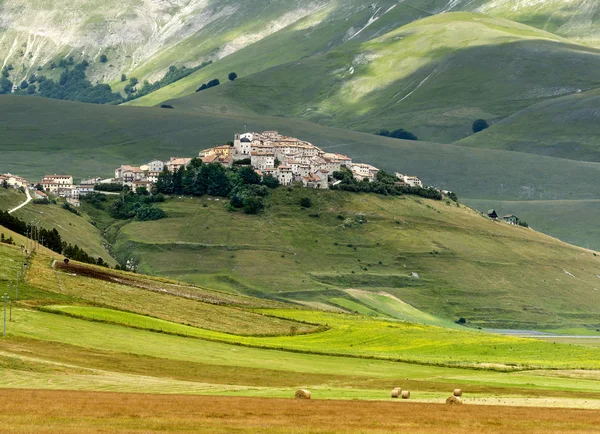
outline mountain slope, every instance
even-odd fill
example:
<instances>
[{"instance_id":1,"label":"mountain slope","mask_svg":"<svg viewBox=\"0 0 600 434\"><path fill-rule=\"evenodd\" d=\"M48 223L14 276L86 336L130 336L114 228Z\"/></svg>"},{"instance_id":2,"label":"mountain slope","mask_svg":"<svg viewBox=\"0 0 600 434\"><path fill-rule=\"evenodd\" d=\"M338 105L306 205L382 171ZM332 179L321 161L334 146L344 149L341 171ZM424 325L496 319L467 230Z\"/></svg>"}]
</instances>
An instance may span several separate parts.
<instances>
[{"instance_id":1,"label":"mountain slope","mask_svg":"<svg viewBox=\"0 0 600 434\"><path fill-rule=\"evenodd\" d=\"M331 126L344 127L370 132L383 128L387 129L406 128L424 140L447 143L469 136L474 119L499 120L540 101L600 86L600 81L594 72L600 65L600 51L572 44L568 41L531 27L500 19L467 13L448 13L417 21L366 42L351 41L329 52L267 69L242 78L234 82L194 94L195 88L212 76L223 76L225 71L241 65L235 61L240 58L250 63L251 51L263 47L263 52L269 52L263 41L226 59L136 102L140 105L157 103L169 95L191 94L185 105L212 105L246 109L262 114L301 118Z\"/></svg>"},{"instance_id":2,"label":"mountain slope","mask_svg":"<svg viewBox=\"0 0 600 434\"><path fill-rule=\"evenodd\" d=\"M594 0L554 0L532 1L508 0L492 0L482 2L476 10L482 13L503 17L528 24L591 46L600 47L600 33L598 25L600 21L600 4ZM459 0L457 6L461 7L461 3L470 3L467 1Z\"/></svg>"},{"instance_id":3,"label":"mountain slope","mask_svg":"<svg viewBox=\"0 0 600 434\"><path fill-rule=\"evenodd\" d=\"M280 29L319 8L322 2L265 1L241 2L226 0L178 0L167 2L147 0L131 3L111 0L107 2L79 0L68 2L57 0L46 2L25 2L18 0L8 0L0 4L0 51L5 63L23 64L26 71L35 71L35 67L68 55L97 62L101 54L108 55L109 63L95 65L92 77L104 81L116 80L122 73L136 72L142 78L156 77L171 64L199 64L204 59L217 59Z\"/></svg>"},{"instance_id":4,"label":"mountain slope","mask_svg":"<svg viewBox=\"0 0 600 434\"><path fill-rule=\"evenodd\" d=\"M497 123L488 129L457 142L459 145L509 150L587 161L600 161L600 143L598 139L600 132L600 113L598 109L600 102L600 90L593 90L546 101L532 106L518 112Z\"/></svg>"}]
</instances>

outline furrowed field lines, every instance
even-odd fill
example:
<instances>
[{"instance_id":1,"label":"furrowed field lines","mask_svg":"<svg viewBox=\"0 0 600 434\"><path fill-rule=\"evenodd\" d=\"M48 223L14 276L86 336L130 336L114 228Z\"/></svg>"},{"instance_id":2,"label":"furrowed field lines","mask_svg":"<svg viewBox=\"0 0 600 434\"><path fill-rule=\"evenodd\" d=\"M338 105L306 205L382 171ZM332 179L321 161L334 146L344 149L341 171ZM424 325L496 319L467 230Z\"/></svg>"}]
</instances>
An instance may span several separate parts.
<instances>
[{"instance_id":1,"label":"furrowed field lines","mask_svg":"<svg viewBox=\"0 0 600 434\"><path fill-rule=\"evenodd\" d=\"M330 330L306 335L282 337L243 337L197 329L137 315L91 307L52 306L45 308L48 312L65 314L88 320L105 322L137 328L260 348L281 349L308 353L394 360L444 366L461 366L488 369L507 370L541 368L564 369L600 369L600 349L566 345L554 345L534 339L521 339L480 332L459 331L419 324L378 320L365 317L340 314L331 314L312 311L268 310L263 312L277 317L320 324Z\"/></svg>"},{"instance_id":2,"label":"furrowed field lines","mask_svg":"<svg viewBox=\"0 0 600 434\"><path fill-rule=\"evenodd\" d=\"M211 304L192 299L102 280L54 270L49 266L48 259L36 258L33 262L29 277L30 284L46 291L68 296L90 303L129 311L177 323L228 333L244 335L271 335L310 332L317 327L288 320L268 317L235 307Z\"/></svg>"},{"instance_id":3,"label":"furrowed field lines","mask_svg":"<svg viewBox=\"0 0 600 434\"><path fill-rule=\"evenodd\" d=\"M195 380L206 383L235 384L261 386L339 384L362 388L380 387L386 392L383 397L388 398L387 389L400 380L414 390L439 391L449 387L439 383L461 384L470 391L480 393L531 395L554 396L597 397L600 379L595 371L542 371L502 372L410 364L376 359L344 358L233 345L217 342L149 332L142 330L39 312L19 310L15 314L16 320L9 331L11 338L0 346L6 354L31 357L32 353L41 359L85 367L141 375L166 376L185 381ZM281 372L321 374L336 377L327 379L312 377L299 377L284 379ZM263 373L251 371L267 367L267 371ZM236 376L235 370L250 370ZM282 380L269 382L274 375ZM504 392L493 388L511 388ZM348 379L339 378L340 375L353 377ZM235 371L227 371L225 367L232 367Z\"/></svg>"}]
</instances>

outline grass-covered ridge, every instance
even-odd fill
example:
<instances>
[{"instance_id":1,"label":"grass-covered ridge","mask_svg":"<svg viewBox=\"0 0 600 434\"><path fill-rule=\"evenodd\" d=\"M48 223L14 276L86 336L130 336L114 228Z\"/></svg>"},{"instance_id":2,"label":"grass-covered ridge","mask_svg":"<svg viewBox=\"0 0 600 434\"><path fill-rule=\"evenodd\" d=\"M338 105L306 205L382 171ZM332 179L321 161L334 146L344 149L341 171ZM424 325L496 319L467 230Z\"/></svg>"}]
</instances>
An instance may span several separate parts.
<instances>
[{"instance_id":1,"label":"grass-covered ridge","mask_svg":"<svg viewBox=\"0 0 600 434\"><path fill-rule=\"evenodd\" d=\"M424 312L453 321L465 316L471 324L505 328L552 328L564 323L585 325L595 331L600 321L590 301L597 297L599 257L588 251L570 246L531 230L493 221L453 202L431 201L409 197L396 198L337 192L321 192L283 188L273 191L263 215L251 216L228 212L225 202L208 199L173 199L161 205L169 217L158 222L133 222L120 227L114 248L120 262L130 257L140 262L139 272L167 276L222 290L306 303L323 303L359 312L349 301L379 314L410 320L415 313L401 307L402 301ZM390 298L369 298L351 288L395 296L400 302ZM309 196L314 204L309 210L299 207L300 198Z\"/></svg>"},{"instance_id":2,"label":"grass-covered ridge","mask_svg":"<svg viewBox=\"0 0 600 434\"><path fill-rule=\"evenodd\" d=\"M64 273L48 266L47 259L36 259L31 266L28 282L32 285L47 292L74 298L88 304L110 307L157 318L157 322L168 321L180 324L182 329L192 326L199 327L224 333L232 333L242 335L269 335L301 333L314 331L316 327L285 320L264 317L251 311L252 307L278 306L278 304L224 294L224 295L168 281L139 279L125 273L85 267L64 268Z\"/></svg>"},{"instance_id":3,"label":"grass-covered ridge","mask_svg":"<svg viewBox=\"0 0 600 434\"><path fill-rule=\"evenodd\" d=\"M332 126L345 127L373 133L381 128L405 128L423 140L447 143L470 136L473 120L483 118L491 121L503 118L540 101L597 87L600 83L592 73L600 62L599 52L537 29L506 20L468 13L450 13L429 17L388 32L370 41L348 43L330 52L271 68L208 91L198 93L191 98L200 106L206 98L218 105L239 105L261 114L302 118ZM534 70L553 71L541 74L532 74ZM211 93L222 96L222 102L215 98ZM574 75L573 68L581 71Z\"/></svg>"},{"instance_id":4,"label":"grass-covered ridge","mask_svg":"<svg viewBox=\"0 0 600 434\"><path fill-rule=\"evenodd\" d=\"M578 160L593 161L600 161L600 148L597 141L599 112L597 108L600 97L600 92L597 88L587 92L581 92L537 104L520 111L499 122L483 132L461 140L457 144L482 148L510 150Z\"/></svg>"}]
</instances>

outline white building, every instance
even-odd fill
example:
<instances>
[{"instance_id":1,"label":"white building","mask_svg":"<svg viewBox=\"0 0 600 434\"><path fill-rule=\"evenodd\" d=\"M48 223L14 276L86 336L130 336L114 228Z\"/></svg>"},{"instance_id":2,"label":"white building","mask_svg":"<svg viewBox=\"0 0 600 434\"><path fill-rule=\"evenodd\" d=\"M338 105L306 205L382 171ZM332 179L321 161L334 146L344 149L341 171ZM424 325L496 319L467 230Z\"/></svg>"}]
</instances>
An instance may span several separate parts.
<instances>
[{"instance_id":1,"label":"white building","mask_svg":"<svg viewBox=\"0 0 600 434\"><path fill-rule=\"evenodd\" d=\"M252 151L253 133L246 133L244 134L236 134L234 140L234 158L240 159L249 158Z\"/></svg>"},{"instance_id":2,"label":"white building","mask_svg":"<svg viewBox=\"0 0 600 434\"><path fill-rule=\"evenodd\" d=\"M278 180L281 185L287 186L292 184L294 179L294 174L291 167L289 166L279 166L276 172L276 176Z\"/></svg>"},{"instance_id":3,"label":"white building","mask_svg":"<svg viewBox=\"0 0 600 434\"><path fill-rule=\"evenodd\" d=\"M263 152L251 152L251 165L256 169L262 170L276 167L275 166L275 156L273 153Z\"/></svg>"},{"instance_id":4,"label":"white building","mask_svg":"<svg viewBox=\"0 0 600 434\"><path fill-rule=\"evenodd\" d=\"M148 171L151 172L161 172L166 164L162 161L158 160L154 160L144 165L148 167Z\"/></svg>"},{"instance_id":5,"label":"white building","mask_svg":"<svg viewBox=\"0 0 600 434\"><path fill-rule=\"evenodd\" d=\"M73 177L69 175L59 175L55 174L53 175L47 175L42 179L40 184L43 186L44 190L49 191L54 194L64 197L71 197L74 187L73 181Z\"/></svg>"},{"instance_id":6,"label":"white building","mask_svg":"<svg viewBox=\"0 0 600 434\"><path fill-rule=\"evenodd\" d=\"M418 177L414 176L409 176L398 173L395 173L396 177L401 181L412 187L423 187L423 183L422 182Z\"/></svg>"},{"instance_id":7,"label":"white building","mask_svg":"<svg viewBox=\"0 0 600 434\"><path fill-rule=\"evenodd\" d=\"M8 173L6 174L0 175L0 183L3 183L5 180L9 186L13 188L18 188L22 187L25 188L27 187L29 183L28 182L25 178L15 175Z\"/></svg>"},{"instance_id":8,"label":"white building","mask_svg":"<svg viewBox=\"0 0 600 434\"><path fill-rule=\"evenodd\" d=\"M171 158L167 163L166 161L165 165L171 173L172 172L178 171L181 167L187 167L190 163L192 159L193 158L187 158L171 157Z\"/></svg>"},{"instance_id":9,"label":"white building","mask_svg":"<svg viewBox=\"0 0 600 434\"><path fill-rule=\"evenodd\" d=\"M352 163L349 167L352 172L354 176L358 181L367 180L370 182L374 182L377 178L378 171L380 170L371 165L362 163Z\"/></svg>"}]
</instances>

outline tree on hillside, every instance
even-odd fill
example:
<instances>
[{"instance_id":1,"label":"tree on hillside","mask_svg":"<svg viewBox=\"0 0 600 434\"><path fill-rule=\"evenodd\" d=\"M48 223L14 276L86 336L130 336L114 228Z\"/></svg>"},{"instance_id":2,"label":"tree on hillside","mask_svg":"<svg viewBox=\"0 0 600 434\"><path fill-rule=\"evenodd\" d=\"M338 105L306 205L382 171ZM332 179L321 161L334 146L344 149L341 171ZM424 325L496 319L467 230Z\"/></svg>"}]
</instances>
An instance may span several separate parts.
<instances>
[{"instance_id":1,"label":"tree on hillside","mask_svg":"<svg viewBox=\"0 0 600 434\"><path fill-rule=\"evenodd\" d=\"M231 81L235 81L238 77L237 73L233 72L231 72L228 76L229 80Z\"/></svg>"},{"instance_id":2,"label":"tree on hillside","mask_svg":"<svg viewBox=\"0 0 600 434\"><path fill-rule=\"evenodd\" d=\"M249 196L244 199L243 204L244 213L249 214L259 214L264 207L263 198L256 196Z\"/></svg>"},{"instance_id":3,"label":"tree on hillside","mask_svg":"<svg viewBox=\"0 0 600 434\"><path fill-rule=\"evenodd\" d=\"M473 122L472 129L474 133L476 133L480 132L490 127L487 121L483 119L479 119Z\"/></svg>"},{"instance_id":4,"label":"tree on hillside","mask_svg":"<svg viewBox=\"0 0 600 434\"><path fill-rule=\"evenodd\" d=\"M139 80L135 77L131 77L129 81L129 83L132 87L137 85L139 82Z\"/></svg>"},{"instance_id":5,"label":"tree on hillside","mask_svg":"<svg viewBox=\"0 0 600 434\"><path fill-rule=\"evenodd\" d=\"M126 74L122 74L121 77L121 82L125 82L127 79L127 78Z\"/></svg>"},{"instance_id":6,"label":"tree on hillside","mask_svg":"<svg viewBox=\"0 0 600 434\"><path fill-rule=\"evenodd\" d=\"M99 59L101 63L106 63L108 61L108 57L104 54L102 54Z\"/></svg>"},{"instance_id":7,"label":"tree on hillside","mask_svg":"<svg viewBox=\"0 0 600 434\"><path fill-rule=\"evenodd\" d=\"M3 76L0 80L0 94L8 94L12 92L12 86L13 86L12 82L8 79L4 77Z\"/></svg>"},{"instance_id":8,"label":"tree on hillside","mask_svg":"<svg viewBox=\"0 0 600 434\"><path fill-rule=\"evenodd\" d=\"M390 132L389 130L383 129L376 133L377 135L399 139L408 140L418 140L417 136L408 131L405 130L401 128Z\"/></svg>"},{"instance_id":9,"label":"tree on hillside","mask_svg":"<svg viewBox=\"0 0 600 434\"><path fill-rule=\"evenodd\" d=\"M161 193L168 194L173 194L173 178L171 173L165 165L162 172L159 175L157 183L157 191Z\"/></svg>"},{"instance_id":10,"label":"tree on hillside","mask_svg":"<svg viewBox=\"0 0 600 434\"><path fill-rule=\"evenodd\" d=\"M27 89L29 87L29 83L25 80L23 80L20 85L20 88L23 89Z\"/></svg>"},{"instance_id":11,"label":"tree on hillside","mask_svg":"<svg viewBox=\"0 0 600 434\"><path fill-rule=\"evenodd\" d=\"M238 174L241 180L245 184L260 184L262 178L255 171L252 167L248 166L244 166L239 169Z\"/></svg>"},{"instance_id":12,"label":"tree on hillside","mask_svg":"<svg viewBox=\"0 0 600 434\"><path fill-rule=\"evenodd\" d=\"M278 188L280 184L277 178L270 174L263 176L263 179L262 184L272 189Z\"/></svg>"}]
</instances>

